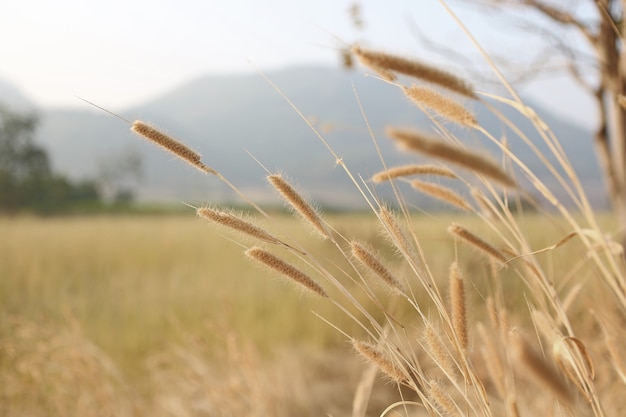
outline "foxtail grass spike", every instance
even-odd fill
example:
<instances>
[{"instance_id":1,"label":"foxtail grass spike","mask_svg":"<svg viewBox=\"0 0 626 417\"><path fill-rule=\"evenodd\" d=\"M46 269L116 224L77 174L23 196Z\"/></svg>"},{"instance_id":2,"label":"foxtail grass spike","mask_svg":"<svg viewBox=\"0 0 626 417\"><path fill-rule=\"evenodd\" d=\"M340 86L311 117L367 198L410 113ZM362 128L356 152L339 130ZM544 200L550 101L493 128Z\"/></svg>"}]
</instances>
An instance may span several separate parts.
<instances>
[{"instance_id":1,"label":"foxtail grass spike","mask_svg":"<svg viewBox=\"0 0 626 417\"><path fill-rule=\"evenodd\" d=\"M413 77L432 83L475 100L476 96L470 84L464 80L447 72L433 66L422 63L418 61L383 52L366 49L356 45L351 50L364 66L365 65L378 72L384 71L381 76L392 81L396 79L389 74L395 72Z\"/></svg>"},{"instance_id":2,"label":"foxtail grass spike","mask_svg":"<svg viewBox=\"0 0 626 417\"><path fill-rule=\"evenodd\" d=\"M474 128L478 127L478 123L474 115L462 105L451 98L445 96L430 88L418 86L404 87L405 95L418 105L422 105L430 109L440 116L452 122L468 127Z\"/></svg>"},{"instance_id":3,"label":"foxtail grass spike","mask_svg":"<svg viewBox=\"0 0 626 417\"><path fill-rule=\"evenodd\" d=\"M206 173L217 174L217 172L202 163L200 154L194 151L179 141L149 125L141 121L134 121L130 130L135 133L154 143L200 170Z\"/></svg>"},{"instance_id":4,"label":"foxtail grass spike","mask_svg":"<svg viewBox=\"0 0 626 417\"><path fill-rule=\"evenodd\" d=\"M390 137L396 140L407 149L413 151L445 161L452 163L489 178L507 187L516 188L516 182L499 166L494 162L477 153L471 152L456 146L451 145L418 131L405 129L388 128L387 133Z\"/></svg>"},{"instance_id":5,"label":"foxtail grass spike","mask_svg":"<svg viewBox=\"0 0 626 417\"><path fill-rule=\"evenodd\" d=\"M270 183L281 195L299 215L309 222L313 227L322 237L327 238L329 237L327 230L324 225L318 212L280 175L276 174L274 175L269 175L267 178Z\"/></svg>"},{"instance_id":6,"label":"foxtail grass spike","mask_svg":"<svg viewBox=\"0 0 626 417\"><path fill-rule=\"evenodd\" d=\"M327 298L329 296L324 289L315 281L306 274L295 267L267 251L257 247L254 247L246 251L247 256L264 265L273 271L277 272L311 292L321 297Z\"/></svg>"}]
</instances>

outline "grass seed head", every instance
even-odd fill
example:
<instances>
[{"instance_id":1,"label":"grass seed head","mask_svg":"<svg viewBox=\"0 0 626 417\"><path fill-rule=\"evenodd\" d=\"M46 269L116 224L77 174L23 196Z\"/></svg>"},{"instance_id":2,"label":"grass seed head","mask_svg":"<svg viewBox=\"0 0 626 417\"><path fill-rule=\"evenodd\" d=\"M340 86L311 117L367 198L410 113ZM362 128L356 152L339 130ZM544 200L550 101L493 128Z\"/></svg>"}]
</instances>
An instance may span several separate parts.
<instances>
[{"instance_id":1,"label":"grass seed head","mask_svg":"<svg viewBox=\"0 0 626 417\"><path fill-rule=\"evenodd\" d=\"M433 165L407 165L389 168L389 169L376 173L372 178L372 182L379 183L393 179L416 175L432 175L445 177L454 179L458 178L455 173L447 168Z\"/></svg>"},{"instance_id":2,"label":"grass seed head","mask_svg":"<svg viewBox=\"0 0 626 417\"><path fill-rule=\"evenodd\" d=\"M462 105L451 98L445 96L430 88L417 86L404 87L404 92L406 96L419 106L422 105L432 110L437 114L450 121L464 126L473 128L478 127L478 123L474 115Z\"/></svg>"},{"instance_id":3,"label":"grass seed head","mask_svg":"<svg viewBox=\"0 0 626 417\"><path fill-rule=\"evenodd\" d=\"M351 252L355 259L356 259L376 275L386 284L393 289L404 293L404 289L400 282L397 280L384 264L380 261L378 256L371 250L361 243L356 241L351 241Z\"/></svg>"},{"instance_id":4,"label":"grass seed head","mask_svg":"<svg viewBox=\"0 0 626 417\"><path fill-rule=\"evenodd\" d=\"M191 165L200 170L206 173L217 174L217 172L202 163L200 154L194 151L182 143L149 125L141 121L138 120L132 123L131 131L156 144L171 153L184 160Z\"/></svg>"},{"instance_id":5,"label":"grass seed head","mask_svg":"<svg viewBox=\"0 0 626 417\"><path fill-rule=\"evenodd\" d=\"M288 278L302 287L315 294L324 298L328 298L328 295L324 289L315 281L306 274L292 265L286 262L267 251L257 247L254 247L246 251L247 256L264 265L270 269Z\"/></svg>"},{"instance_id":6,"label":"grass seed head","mask_svg":"<svg viewBox=\"0 0 626 417\"><path fill-rule=\"evenodd\" d=\"M411 181L411 186L415 189L437 199L452 205L467 212L471 212L474 210L471 206L465 199L455 192L448 188L436 184L423 182L418 180Z\"/></svg>"},{"instance_id":7,"label":"grass seed head","mask_svg":"<svg viewBox=\"0 0 626 417\"><path fill-rule=\"evenodd\" d=\"M470 231L457 224L454 223L446 229L452 234L460 238L467 243L468 243L477 248L486 254L502 264L506 264L507 260L503 253Z\"/></svg>"},{"instance_id":8,"label":"grass seed head","mask_svg":"<svg viewBox=\"0 0 626 417\"><path fill-rule=\"evenodd\" d=\"M459 267L457 262L453 262L449 272L450 286L451 314L453 328L463 350L467 350L468 345L467 322L466 311L465 292L464 281Z\"/></svg>"},{"instance_id":9,"label":"grass seed head","mask_svg":"<svg viewBox=\"0 0 626 417\"><path fill-rule=\"evenodd\" d=\"M379 210L379 218L384 228L385 233L389 238L390 242L394 246L405 256L413 258L416 253L415 248L397 217L389 208L382 206Z\"/></svg>"},{"instance_id":10,"label":"grass seed head","mask_svg":"<svg viewBox=\"0 0 626 417\"><path fill-rule=\"evenodd\" d=\"M430 382L428 392L429 399L444 412L444 415L451 416L461 416L454 402L439 382L433 380Z\"/></svg>"},{"instance_id":11,"label":"grass seed head","mask_svg":"<svg viewBox=\"0 0 626 417\"><path fill-rule=\"evenodd\" d=\"M437 330L431 322L426 324L425 335L425 341L429 352L438 367L439 367L449 376L453 376L456 372L454 363L449 351L446 347L440 337L444 337L443 334Z\"/></svg>"},{"instance_id":12,"label":"grass seed head","mask_svg":"<svg viewBox=\"0 0 626 417\"><path fill-rule=\"evenodd\" d=\"M279 174L275 174L273 175L269 175L267 178L270 183L281 195L300 216L307 220L320 235L325 238L329 237L327 230L322 221L320 216L316 210Z\"/></svg>"},{"instance_id":13,"label":"grass seed head","mask_svg":"<svg viewBox=\"0 0 626 417\"><path fill-rule=\"evenodd\" d=\"M395 55L383 52L365 49L356 44L352 49L352 51L361 63L380 73L380 71L401 73L427 82L432 83L475 100L476 96L470 84L464 80L454 75L435 67L420 62ZM388 79L389 75L386 76L381 74L384 78ZM396 80L394 76L390 81Z\"/></svg>"},{"instance_id":14,"label":"grass seed head","mask_svg":"<svg viewBox=\"0 0 626 417\"><path fill-rule=\"evenodd\" d=\"M237 231L266 242L274 244L281 244L280 240L261 228L239 217L232 213L213 209L209 207L203 207L196 210L198 216Z\"/></svg>"},{"instance_id":15,"label":"grass seed head","mask_svg":"<svg viewBox=\"0 0 626 417\"><path fill-rule=\"evenodd\" d=\"M407 149L452 163L481 175L489 178L507 187L516 188L516 183L499 165L479 154L449 144L418 131L405 129L387 128L387 134L400 143Z\"/></svg>"},{"instance_id":16,"label":"grass seed head","mask_svg":"<svg viewBox=\"0 0 626 417\"><path fill-rule=\"evenodd\" d=\"M366 359L376 364L383 373L394 381L399 383L406 380L405 372L398 366L382 351L378 347L371 343L353 339L353 347L358 353Z\"/></svg>"}]
</instances>

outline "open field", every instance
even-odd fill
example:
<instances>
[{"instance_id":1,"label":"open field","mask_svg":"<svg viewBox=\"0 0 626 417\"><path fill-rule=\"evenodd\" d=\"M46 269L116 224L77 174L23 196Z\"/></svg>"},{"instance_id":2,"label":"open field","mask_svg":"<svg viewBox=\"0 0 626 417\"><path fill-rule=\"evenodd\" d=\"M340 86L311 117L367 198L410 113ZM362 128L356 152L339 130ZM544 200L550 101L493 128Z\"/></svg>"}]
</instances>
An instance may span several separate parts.
<instances>
[{"instance_id":1,"label":"open field","mask_svg":"<svg viewBox=\"0 0 626 417\"><path fill-rule=\"evenodd\" d=\"M347 415L364 366L352 353L346 337L311 313L312 309L355 338L366 333L330 302L312 297L244 259L241 239L191 214L187 216L138 216L57 218L0 218L0 356L3 415L193 415L290 415L319 415L326 411ZM489 262L469 250L460 255L446 227L454 220L476 230L480 225L475 219L448 215L415 217L414 225L433 275L441 278L441 288L446 288L447 270L455 255L472 284L467 289L471 320L488 320L482 308L472 312L471 304L483 305L485 294L490 291ZM577 261L583 248L574 240L545 256L545 269L554 272L555 287L564 294L579 283L589 297L594 295L593 269ZM401 259L386 248L378 223L369 214L331 216L328 221L343 234L372 242L400 275L405 272ZM330 244L315 237L302 223L282 215L272 217L271 226L301 243L317 256L339 266L346 262ZM544 248L557 242L567 230L543 216L519 220L535 248ZM502 273L506 306L524 311L526 294L520 278ZM393 385L382 383L371 399L370 415L379 414L397 393ZM418 326L414 309L392 300L389 311L400 321ZM436 314L427 297L415 292L415 298L429 314ZM355 285L346 284L364 306L374 307ZM585 330L590 321L582 317L575 325ZM388 299L389 291L379 286L374 289ZM242 401L240 396L257 399Z\"/></svg>"},{"instance_id":2,"label":"open field","mask_svg":"<svg viewBox=\"0 0 626 417\"><path fill-rule=\"evenodd\" d=\"M2 310L0 317L0 354L3 415L104 415L109 411L124 415L139 407L142 415L177 415L173 405L156 405L161 401L192 401L182 394L198 396L192 391L213 386L214 394L231 395L213 402L233 401L232 410L273 410L271 391L280 396L295 388L289 384L305 382L288 376L288 370L300 369L327 379L339 371L329 367L329 355L322 348L346 350L345 339L309 312L313 308L326 314L330 311L242 258L240 245L228 241L216 227L191 215L187 216L121 217L93 217L58 219L14 218L0 220L0 303ZM305 236L310 234L289 218L277 220L290 233ZM206 361L206 369L198 375L182 353L198 355L197 360ZM307 400L281 400L281 406L270 414L279 415L290 408L289 402L314 404L315 396ZM240 400L239 395L251 396L255 389L264 400L253 406ZM48 359L68 368L61 374L46 368ZM95 401L83 409L69 393ZM345 368L353 377L358 377L359 361ZM102 387L89 383L98 378L110 392L102 393ZM349 393L339 400L345 408L351 403ZM47 382L59 386L58 391L41 386ZM71 350L65 358L55 353L59 350ZM281 366L275 370L271 367L279 356ZM369 224L362 232L375 233ZM178 389L169 385L171 380L179 382ZM354 388L341 382L342 391ZM265 386L276 379L279 387ZM220 414L225 415L226 406L222 404ZM347 219L347 227L357 222ZM164 392L177 398L168 400ZM253 377L263 381L246 380Z\"/></svg>"},{"instance_id":3,"label":"open field","mask_svg":"<svg viewBox=\"0 0 626 417\"><path fill-rule=\"evenodd\" d=\"M91 212L91 216L59 218L0 217L0 416L233 417L340 416L363 417L531 417L622 417L626 408L626 53L623 26L625 1L598 1L591 9L532 1L509 2L529 8L513 22L548 41L543 51L527 36L522 43L497 38L517 58L540 51L532 65L508 62L490 51L443 0L441 4L470 42L429 43L458 62L446 69L374 46L365 38L355 43L336 36L335 48L346 68L365 67L370 78L416 108L396 111L391 97L345 79L339 83L353 86L348 100L328 75L278 78L254 70L273 96L256 95L262 89L240 77L227 82L189 84L135 110L137 121L93 103L109 119L59 120L59 141L68 148L67 170L82 163L96 169L98 181L79 192L53 173L44 151L32 146L32 120L8 117L0 177L1 213L51 213L79 202L83 190L95 202L101 194L119 195L120 210L128 204L128 186L139 185L143 154L105 154L103 145L111 145L104 123L123 123L148 146L157 147L199 177L220 183L207 194L230 199L247 213L219 206L181 206L181 213ZM540 69L567 69L597 104L595 132L578 130L583 116L559 134L559 119L542 120L540 108L524 101L515 84ZM260 188L245 179L250 172L229 146L246 151L283 206L264 210ZM343 178L370 214L324 214L315 204L333 199L339 207L354 207L345 192L329 188ZM170 182L165 159L154 159L146 172L155 185L191 190L195 185ZM286 105L304 132L279 115L278 101ZM492 4L508 35L509 24L496 0L478 3ZM537 19L536 12L564 29L561 36ZM592 115L578 99L571 101L580 116ZM361 3L355 3L349 12L359 27ZM81 157L81 146L98 156L95 164ZM457 77L455 68L466 70L474 80ZM319 202L307 200L307 188L319 196ZM309 145L328 152L320 160ZM485 66L475 66L473 56L483 56ZM598 212L599 207L610 207L610 216ZM142 120L154 116L161 127ZM308 105L327 103L317 111ZM305 182L291 184L288 175ZM408 154L401 158L392 147Z\"/></svg>"},{"instance_id":4,"label":"open field","mask_svg":"<svg viewBox=\"0 0 626 417\"><path fill-rule=\"evenodd\" d=\"M282 343L302 342L317 347L342 344L342 336L310 313L310 309L331 314L330 309L245 259L242 245L229 239L233 236L191 214L187 216L119 217L91 217L58 219L14 218L0 220L0 275L0 301L4 314L31 320L43 320L58 324L65 323L69 317L78 321L84 333L130 372L137 372L133 368L138 359L188 335L205 329L206 325L236 329L264 350ZM337 217L336 222L342 229L366 238L382 241L375 223L368 215ZM292 237L302 240L319 253L332 257L332 253L295 219L285 216L278 218L279 226ZM434 237L429 247L436 249L440 238ZM433 222L424 222L432 229Z\"/></svg>"},{"instance_id":5,"label":"open field","mask_svg":"<svg viewBox=\"0 0 626 417\"><path fill-rule=\"evenodd\" d=\"M613 219L596 214L574 170L550 129L524 104L493 97L525 114L550 152L546 155L490 103L483 102L541 160L553 178L541 179L509 147L511 138L494 136L460 103L426 87L395 85L422 110L427 109L486 138L499 148L501 162L457 137L431 115L441 137L410 128L388 127L385 132L401 148L435 160L439 163L386 167L369 179L359 179L329 146L328 150L371 208L370 214L322 216L281 174L268 173L266 180L300 221L278 212L266 213L190 147L137 119L130 130L235 191L256 217L215 207L201 207L185 216L99 216L50 219L19 217L0 220L0 414L34 416L342 416L580 416L610 417L626 410L624 340L626 281L621 203ZM396 72L424 79L472 100L483 101L464 80L404 58L354 46L350 51L387 81L396 81ZM464 214L426 213L405 198L406 186ZM388 202L377 197L379 188L391 182L396 199Z\"/></svg>"}]
</instances>

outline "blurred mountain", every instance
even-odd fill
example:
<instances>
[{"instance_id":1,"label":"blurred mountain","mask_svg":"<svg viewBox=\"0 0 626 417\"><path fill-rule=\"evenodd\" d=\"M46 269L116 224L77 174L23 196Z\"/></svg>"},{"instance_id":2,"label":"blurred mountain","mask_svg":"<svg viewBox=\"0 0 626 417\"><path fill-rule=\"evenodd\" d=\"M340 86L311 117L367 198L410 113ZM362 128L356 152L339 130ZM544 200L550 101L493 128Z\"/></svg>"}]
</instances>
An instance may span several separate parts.
<instances>
[{"instance_id":1,"label":"blurred mountain","mask_svg":"<svg viewBox=\"0 0 626 417\"><path fill-rule=\"evenodd\" d=\"M264 181L264 167L272 172L281 171L321 204L348 206L362 205L362 198L343 170L335 165L336 160L292 107L259 73L234 75L208 76L191 81L154 100L118 113L129 120L139 119L155 125L199 151L208 165L220 172L256 201L278 201ZM388 165L415 161L417 156L402 154L384 134L385 127L390 125L416 127L432 131L433 123L392 86L361 73L326 67L300 66L266 73L310 122L320 129L328 143L354 174L367 178L381 169L382 165L364 119L365 115ZM97 109L90 111L51 109L44 112L38 138L49 150L56 170L75 178L95 175L97 162L108 155L128 151L138 152L143 156L145 173L139 192L140 198L154 200L176 200L197 203L233 199L234 195L213 177L205 176L130 133L125 122ZM591 134L531 104L556 134L582 179L585 187L598 205L605 204L604 189L592 145ZM550 185L556 185L542 163L532 153L494 114L479 104L468 102L468 106L476 113L481 124L498 139L506 136L510 147ZM489 152L500 159L501 153L479 133L465 128L448 125L471 148ZM525 117L506 105L491 103L516 125L523 129L540 149L547 152L547 148ZM389 193L388 187L380 187L375 192ZM410 203L420 204L425 201L417 198Z\"/></svg>"}]
</instances>

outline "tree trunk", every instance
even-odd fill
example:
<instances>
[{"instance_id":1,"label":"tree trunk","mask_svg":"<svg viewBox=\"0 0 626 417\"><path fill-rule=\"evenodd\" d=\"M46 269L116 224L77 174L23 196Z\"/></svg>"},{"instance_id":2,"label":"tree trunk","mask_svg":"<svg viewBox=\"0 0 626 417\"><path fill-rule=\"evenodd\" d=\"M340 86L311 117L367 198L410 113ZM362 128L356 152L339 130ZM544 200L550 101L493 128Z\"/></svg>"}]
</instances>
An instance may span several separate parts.
<instances>
[{"instance_id":1,"label":"tree trunk","mask_svg":"<svg viewBox=\"0 0 626 417\"><path fill-rule=\"evenodd\" d=\"M612 154L608 122L609 118L609 107L611 100L611 94L607 93L605 88L599 87L594 95L599 111L599 125L596 132L594 140L595 147L601 170L606 183L606 187L611 205L615 207L618 201L618 178L614 168L614 164L612 160Z\"/></svg>"},{"instance_id":2,"label":"tree trunk","mask_svg":"<svg viewBox=\"0 0 626 417\"><path fill-rule=\"evenodd\" d=\"M601 114L604 131L608 133L605 144L610 155L600 155L601 162L611 165L604 170L610 194L612 206L619 222L618 229L624 242L626 227L626 109L619 104L619 96L626 96L626 56L619 33L615 29L621 30L621 16L618 18L607 15L599 9L602 17L597 42L594 46L598 54L600 66L600 88L606 96L600 106L605 106L601 110ZM607 11L612 9L614 5L614 0L597 2L598 7L605 7ZM626 0L621 0L625 6Z\"/></svg>"},{"instance_id":3,"label":"tree trunk","mask_svg":"<svg viewBox=\"0 0 626 417\"><path fill-rule=\"evenodd\" d=\"M626 243L626 159L626 110L618 104L616 95L614 95L612 102L612 110L614 126L613 127L613 169L616 177L615 186L615 194L611 201L618 220L618 230L622 238L622 243Z\"/></svg>"}]
</instances>

